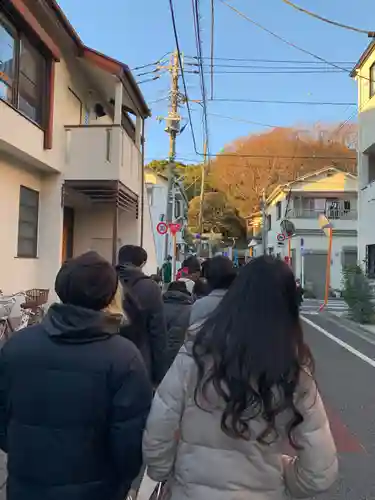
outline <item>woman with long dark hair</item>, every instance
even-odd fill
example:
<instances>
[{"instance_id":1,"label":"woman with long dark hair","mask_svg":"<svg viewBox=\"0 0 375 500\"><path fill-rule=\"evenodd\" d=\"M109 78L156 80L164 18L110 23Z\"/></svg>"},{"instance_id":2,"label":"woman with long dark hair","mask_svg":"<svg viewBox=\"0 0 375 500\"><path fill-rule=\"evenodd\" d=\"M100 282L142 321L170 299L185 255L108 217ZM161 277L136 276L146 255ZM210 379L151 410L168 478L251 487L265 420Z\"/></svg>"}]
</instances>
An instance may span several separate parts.
<instances>
[{"instance_id":1,"label":"woman with long dark hair","mask_svg":"<svg viewBox=\"0 0 375 500\"><path fill-rule=\"evenodd\" d=\"M336 479L338 466L335 447L326 414L313 377L314 363L312 355L304 340L299 318L299 310L293 273L284 262L268 257L259 257L243 267L214 314L203 324L193 343L183 348L157 391L144 436L144 457L150 477L157 481L167 481L172 500L281 500L292 497L309 498L328 489ZM292 449L294 457L282 453L288 443Z\"/></svg>"}]
</instances>

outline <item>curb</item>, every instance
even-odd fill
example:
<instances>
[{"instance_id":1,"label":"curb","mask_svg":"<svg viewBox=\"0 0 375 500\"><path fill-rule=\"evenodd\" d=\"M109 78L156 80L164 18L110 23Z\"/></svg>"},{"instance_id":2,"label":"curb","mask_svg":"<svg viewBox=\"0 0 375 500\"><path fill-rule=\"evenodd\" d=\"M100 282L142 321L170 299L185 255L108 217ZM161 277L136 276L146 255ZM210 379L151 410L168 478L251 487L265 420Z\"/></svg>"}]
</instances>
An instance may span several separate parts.
<instances>
[{"instance_id":1,"label":"curb","mask_svg":"<svg viewBox=\"0 0 375 500\"><path fill-rule=\"evenodd\" d=\"M375 334L374 334L365 328L360 324L354 322L342 316L337 316L326 310L323 314L329 319L333 322L345 328L349 331L352 331L354 335L357 329L357 334L364 340L368 342L373 345L375 345Z\"/></svg>"}]
</instances>

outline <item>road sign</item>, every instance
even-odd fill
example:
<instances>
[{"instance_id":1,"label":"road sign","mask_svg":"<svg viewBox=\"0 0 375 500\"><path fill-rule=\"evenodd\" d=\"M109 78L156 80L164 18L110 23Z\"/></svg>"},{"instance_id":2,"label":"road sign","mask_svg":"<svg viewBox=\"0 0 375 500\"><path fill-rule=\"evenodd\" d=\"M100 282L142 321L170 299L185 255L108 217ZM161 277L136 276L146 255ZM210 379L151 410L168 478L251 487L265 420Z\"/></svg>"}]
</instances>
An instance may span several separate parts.
<instances>
[{"instance_id":1,"label":"road sign","mask_svg":"<svg viewBox=\"0 0 375 500\"><path fill-rule=\"evenodd\" d=\"M280 242L284 242L286 238L285 234L281 233L278 233L277 236L277 241Z\"/></svg>"},{"instance_id":2,"label":"road sign","mask_svg":"<svg viewBox=\"0 0 375 500\"><path fill-rule=\"evenodd\" d=\"M171 223L170 225L169 223L169 228L170 232L173 236L176 235L177 232L180 231L181 227L181 224L177 223Z\"/></svg>"},{"instance_id":3,"label":"road sign","mask_svg":"<svg viewBox=\"0 0 375 500\"><path fill-rule=\"evenodd\" d=\"M158 233L162 235L166 234L168 230L168 225L164 222L159 222L156 228Z\"/></svg>"}]
</instances>

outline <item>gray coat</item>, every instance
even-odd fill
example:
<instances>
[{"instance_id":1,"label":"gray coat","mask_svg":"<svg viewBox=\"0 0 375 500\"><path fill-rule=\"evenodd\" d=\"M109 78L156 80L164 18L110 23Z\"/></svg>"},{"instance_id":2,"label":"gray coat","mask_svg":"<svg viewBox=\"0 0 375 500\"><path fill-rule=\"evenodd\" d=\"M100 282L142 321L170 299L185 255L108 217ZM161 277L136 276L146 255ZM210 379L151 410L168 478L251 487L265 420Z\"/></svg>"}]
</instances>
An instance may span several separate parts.
<instances>
[{"instance_id":1,"label":"gray coat","mask_svg":"<svg viewBox=\"0 0 375 500\"><path fill-rule=\"evenodd\" d=\"M216 289L212 291L209 295L198 300L193 304L190 317L190 325L193 329L197 326L201 325L214 311L217 308L225 294L226 294L227 290Z\"/></svg>"},{"instance_id":2,"label":"gray coat","mask_svg":"<svg viewBox=\"0 0 375 500\"><path fill-rule=\"evenodd\" d=\"M286 426L289 421L288 415L280 414L276 423L280 438L268 445L264 445L253 439L248 440L234 439L223 433L221 427L222 403L218 397L214 400L214 391L209 392L214 405L211 411L199 408L194 401L194 389L197 378L197 368L193 359L183 347L158 389L153 402L143 439L143 456L150 477L156 481L168 480L172 500L286 500L290 498L309 498L328 489L336 479L338 468L336 450L322 401L310 376L302 371L295 397L295 405L305 420L293 430L294 439L299 448L294 459L282 454L286 433ZM267 424L260 416L251 421L252 436L258 435Z\"/></svg>"}]
</instances>

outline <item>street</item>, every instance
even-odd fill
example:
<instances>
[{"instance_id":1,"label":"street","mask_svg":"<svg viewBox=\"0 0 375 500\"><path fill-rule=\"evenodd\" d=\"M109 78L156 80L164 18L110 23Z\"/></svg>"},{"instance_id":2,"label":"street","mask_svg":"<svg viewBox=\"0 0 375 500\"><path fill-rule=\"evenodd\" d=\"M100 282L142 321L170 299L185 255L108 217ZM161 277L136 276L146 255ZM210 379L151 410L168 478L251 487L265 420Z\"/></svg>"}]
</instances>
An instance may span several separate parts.
<instances>
[{"instance_id":1,"label":"street","mask_svg":"<svg viewBox=\"0 0 375 500\"><path fill-rule=\"evenodd\" d=\"M327 408L340 459L340 478L332 491L320 497L323 500L366 500L375 499L375 402L373 384L375 365L375 339L355 327L348 327L340 323L336 318L329 315L319 315L304 313L302 322L306 340L310 345L316 360L316 377ZM142 485L139 500L148 500L153 488L153 482L146 477ZM0 467L0 488L3 484L5 477L4 460L2 455ZM1 488L0 500L5 500L4 488Z\"/></svg>"},{"instance_id":2,"label":"street","mask_svg":"<svg viewBox=\"0 0 375 500\"><path fill-rule=\"evenodd\" d=\"M325 402L340 459L340 477L333 490L321 496L321 500L366 500L375 499L375 401L372 381L374 377L375 361L370 366L369 361L375 360L375 343L362 332L353 327L350 331L335 318L328 315L304 314L303 327L306 340L311 347L316 361L316 376L322 396ZM140 500L148 500L153 484L147 477L142 486ZM329 338L323 331L334 337ZM364 360L359 357L362 353Z\"/></svg>"}]
</instances>

